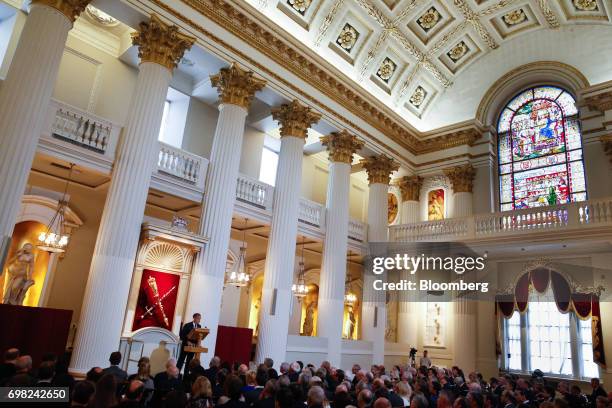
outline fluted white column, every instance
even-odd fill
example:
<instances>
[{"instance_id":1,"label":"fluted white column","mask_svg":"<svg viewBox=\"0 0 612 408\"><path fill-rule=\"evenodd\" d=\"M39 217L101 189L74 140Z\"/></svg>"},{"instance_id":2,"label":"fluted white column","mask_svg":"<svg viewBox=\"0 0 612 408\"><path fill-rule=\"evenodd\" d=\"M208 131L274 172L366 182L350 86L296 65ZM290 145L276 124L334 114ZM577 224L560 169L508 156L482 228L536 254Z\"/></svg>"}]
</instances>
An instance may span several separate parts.
<instances>
[{"instance_id":1,"label":"fluted white column","mask_svg":"<svg viewBox=\"0 0 612 408\"><path fill-rule=\"evenodd\" d=\"M246 117L254 93L263 87L264 81L253 78L251 72L244 71L234 63L228 68L224 68L217 74L211 77L213 86L217 87L220 95L219 115L213 141L207 179L207 185L202 210L199 233L209 239L209 243L196 259L191 278L185 316L189 320L194 313L202 313L202 325L211 330L204 342L209 351L200 357L205 364L214 354L223 291L224 277L231 232L231 223L235 200L237 179Z\"/></svg>"},{"instance_id":2,"label":"fluted white column","mask_svg":"<svg viewBox=\"0 0 612 408\"><path fill-rule=\"evenodd\" d=\"M285 360L291 306L292 288L296 244L304 142L307 135L307 129L321 117L295 100L272 111L273 118L281 123L281 144L275 184L270 236L267 249L259 324L259 333L255 361L261 363L269 356L277 365Z\"/></svg>"},{"instance_id":3,"label":"fluted white column","mask_svg":"<svg viewBox=\"0 0 612 408\"><path fill-rule=\"evenodd\" d=\"M0 244L0 248L8 246L34 156L58 73L60 62L68 33L72 26L74 18L85 7L71 6L62 1L58 1L57 7L65 7L61 10L35 1L26 20L9 70L0 90ZM0 251L0 267L2 262Z\"/></svg>"},{"instance_id":4,"label":"fluted white column","mask_svg":"<svg viewBox=\"0 0 612 408\"><path fill-rule=\"evenodd\" d=\"M317 335L328 339L328 360L335 366L339 366L341 359L341 350L345 284L346 276L346 260L347 246L350 177L351 167L349 163L339 162L330 162L329 167L326 207L326 233L325 237L319 287L318 310L319 314Z\"/></svg>"},{"instance_id":5,"label":"fluted white column","mask_svg":"<svg viewBox=\"0 0 612 408\"><path fill-rule=\"evenodd\" d=\"M387 196L391 173L400 167L390 158L384 155L380 155L361 160L368 174L369 184L368 213L368 243L383 243L388 241L388 207ZM362 317L362 332L364 340L372 341L373 347L373 364L384 364L385 335L387 318L385 291L375 290L373 285L375 280L380 279L387 282L387 272L377 276L370 271L364 271L364 281ZM370 244L370 256L380 255L373 252L373 248Z\"/></svg>"},{"instance_id":6,"label":"fluted white column","mask_svg":"<svg viewBox=\"0 0 612 408\"><path fill-rule=\"evenodd\" d=\"M325 136L322 141L329 151L329 168L326 203L326 230L319 286L317 336L327 338L328 344L327 359L335 366L340 366L341 359L342 332L344 309L344 297L346 273L346 256L348 243L349 199L351 164L354 152L361 148L364 144L345 131Z\"/></svg>"},{"instance_id":7,"label":"fluted white column","mask_svg":"<svg viewBox=\"0 0 612 408\"><path fill-rule=\"evenodd\" d=\"M419 201L407 200L402 202L401 207L401 224L407 224L416 223L420 221L420 205Z\"/></svg>"},{"instance_id":8,"label":"fluted white column","mask_svg":"<svg viewBox=\"0 0 612 408\"><path fill-rule=\"evenodd\" d=\"M172 68L183 53L193 43L193 39L176 33L172 38L173 46L180 55L174 60L160 59L158 52L163 43L160 39L172 32L171 27L163 23L156 17L152 17L151 22L141 23L140 29L133 42L141 47L141 62L137 81L128 116L129 120L120 144L93 254L80 317L71 364L72 372L85 373L93 366L105 366L110 353L118 349L121 329L125 312L141 227L152 170L157 161L159 147L157 141Z\"/></svg>"},{"instance_id":9,"label":"fluted white column","mask_svg":"<svg viewBox=\"0 0 612 408\"><path fill-rule=\"evenodd\" d=\"M469 164L449 168L445 170L445 173L451 182L453 191L453 204L451 213L451 217L454 218L469 216L473 214L473 196L472 192L473 186L473 181L475 174L475 169Z\"/></svg>"},{"instance_id":10,"label":"fluted white column","mask_svg":"<svg viewBox=\"0 0 612 408\"><path fill-rule=\"evenodd\" d=\"M475 300L468 299L464 296L458 296L453 299L453 345L454 364L460 367L467 373L476 370L477 342L474 337L477 332L477 305Z\"/></svg>"},{"instance_id":11,"label":"fluted white column","mask_svg":"<svg viewBox=\"0 0 612 408\"><path fill-rule=\"evenodd\" d=\"M416 291L403 290L399 292L397 335L397 342L400 343L407 344L413 347L417 347L418 331L418 320L419 312ZM400 280L415 281L415 275L411 275L409 270L402 269L400 272Z\"/></svg>"}]
</instances>

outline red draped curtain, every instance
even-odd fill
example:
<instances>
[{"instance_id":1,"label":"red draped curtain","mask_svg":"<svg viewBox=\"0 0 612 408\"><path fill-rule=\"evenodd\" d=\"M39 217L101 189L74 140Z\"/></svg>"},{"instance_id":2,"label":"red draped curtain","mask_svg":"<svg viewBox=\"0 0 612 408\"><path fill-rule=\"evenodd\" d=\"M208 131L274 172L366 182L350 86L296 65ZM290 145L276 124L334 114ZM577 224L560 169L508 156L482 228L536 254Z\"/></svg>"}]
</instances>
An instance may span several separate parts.
<instances>
[{"instance_id":1,"label":"red draped curtain","mask_svg":"<svg viewBox=\"0 0 612 408\"><path fill-rule=\"evenodd\" d=\"M496 314L500 314L505 318L510 318L516 310L522 314L527 311L530 291L532 288L539 293L544 293L551 285L557 309L564 314L574 310L578 318L585 320L591 317L594 362L605 368L606 366L603 344L602 329L600 312L599 297L597 293L584 293L574 292L566 279L560 273L545 267L537 267L523 274L518 280L513 293L496 296ZM498 327L497 340L497 346L498 354L501 354L500 326Z\"/></svg>"}]
</instances>

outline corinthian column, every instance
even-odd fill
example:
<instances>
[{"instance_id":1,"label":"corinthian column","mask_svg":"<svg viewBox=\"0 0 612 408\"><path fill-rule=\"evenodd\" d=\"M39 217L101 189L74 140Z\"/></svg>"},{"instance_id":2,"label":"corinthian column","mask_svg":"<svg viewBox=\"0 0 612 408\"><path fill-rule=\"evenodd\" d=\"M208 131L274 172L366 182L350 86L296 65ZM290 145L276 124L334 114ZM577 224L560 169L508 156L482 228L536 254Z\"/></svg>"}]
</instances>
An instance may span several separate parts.
<instances>
[{"instance_id":1,"label":"corinthian column","mask_svg":"<svg viewBox=\"0 0 612 408\"><path fill-rule=\"evenodd\" d=\"M0 92L0 258L0 268L9 243L42 128L43 123L57 77L60 62L68 33L75 19L84 9L90 0L33 0L30 12L27 18L8 72Z\"/></svg>"},{"instance_id":2,"label":"corinthian column","mask_svg":"<svg viewBox=\"0 0 612 408\"><path fill-rule=\"evenodd\" d=\"M419 221L419 195L423 180L417 174L412 176L405 176L400 180L399 185L401 191L402 201L400 212L401 216L401 223L404 224L415 223Z\"/></svg>"},{"instance_id":3,"label":"corinthian column","mask_svg":"<svg viewBox=\"0 0 612 408\"><path fill-rule=\"evenodd\" d=\"M326 204L326 230L319 287L317 333L319 337L326 337L328 341L328 359L334 366L340 366L341 360L342 327L343 323L344 299L349 212L349 197L351 165L354 153L363 147L364 143L345 131L334 133L321 138L323 145L327 146L329 153L329 171Z\"/></svg>"},{"instance_id":4,"label":"corinthian column","mask_svg":"<svg viewBox=\"0 0 612 408\"><path fill-rule=\"evenodd\" d=\"M177 27L168 25L153 14L149 22L141 22L138 32L132 35L133 44L139 47L140 66L137 81L128 116L129 120L120 144L93 254L70 368L76 372L84 373L94 366L104 366L110 352L117 350L124 316L140 232L152 170L156 162L158 150L157 137L159 133L164 103L173 70L187 49L191 47L195 39L179 33Z\"/></svg>"},{"instance_id":5,"label":"corinthian column","mask_svg":"<svg viewBox=\"0 0 612 408\"><path fill-rule=\"evenodd\" d=\"M394 160L384 155L369 157L361 161L368 174L369 185L368 216L368 240L370 244L374 243L387 242L388 238L388 219L387 215L388 209L387 196L391 173L398 170L399 166ZM363 330L362 328L363 339L373 342L373 364L384 364L384 353L385 335L387 320L385 298L385 292L375 290L373 286L375 279L387 280L387 273L375 276L371 271L365 271L364 276L364 295L362 312ZM370 245L370 256L375 256Z\"/></svg>"},{"instance_id":6,"label":"corinthian column","mask_svg":"<svg viewBox=\"0 0 612 408\"><path fill-rule=\"evenodd\" d=\"M268 356L279 364L285 359L291 305L292 287L298 219L298 212L302 170L303 148L308 128L319 120L321 115L295 101L272 110L273 119L280 123L281 146L276 176L270 237L267 250L263 285L256 361L262 363Z\"/></svg>"},{"instance_id":7,"label":"corinthian column","mask_svg":"<svg viewBox=\"0 0 612 408\"><path fill-rule=\"evenodd\" d=\"M209 239L209 243L196 259L195 266L191 279L185 317L190 317L197 312L202 314L202 325L211 329L205 341L209 350L207 356L202 356L203 362L214 354L224 280L228 249L230 240L232 215L234 206L237 180L246 116L255 93L264 87L265 81L255 78L251 72L242 69L234 62L230 67L221 69L219 73L211 76L211 84L217 88L220 100L219 114L212 147L208 171L205 198L202 209L199 233Z\"/></svg>"},{"instance_id":8,"label":"corinthian column","mask_svg":"<svg viewBox=\"0 0 612 408\"><path fill-rule=\"evenodd\" d=\"M476 172L470 163L467 164L453 167L445 170L445 175L450 179L453 191L453 204L451 217L453 218L469 216L473 214L473 196L472 192L473 186L473 180Z\"/></svg>"},{"instance_id":9,"label":"corinthian column","mask_svg":"<svg viewBox=\"0 0 612 408\"><path fill-rule=\"evenodd\" d=\"M466 372L476 371L477 343L474 339L477 332L477 301L463 296L455 296L452 303L453 311L453 344L454 364L460 367Z\"/></svg>"}]
</instances>

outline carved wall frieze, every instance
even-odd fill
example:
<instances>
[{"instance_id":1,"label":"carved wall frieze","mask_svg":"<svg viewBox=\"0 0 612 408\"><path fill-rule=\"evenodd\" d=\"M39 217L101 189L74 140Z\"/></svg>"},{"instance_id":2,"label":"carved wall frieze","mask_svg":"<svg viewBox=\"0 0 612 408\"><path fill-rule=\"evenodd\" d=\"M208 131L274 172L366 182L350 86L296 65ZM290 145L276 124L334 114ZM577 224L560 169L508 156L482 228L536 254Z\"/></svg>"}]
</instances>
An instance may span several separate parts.
<instances>
[{"instance_id":1,"label":"carved wall frieze","mask_svg":"<svg viewBox=\"0 0 612 408\"><path fill-rule=\"evenodd\" d=\"M612 110L612 91L607 91L609 92L605 92L593 95L588 95L584 97L583 101L589 108L604 112L608 110Z\"/></svg>"}]
</instances>

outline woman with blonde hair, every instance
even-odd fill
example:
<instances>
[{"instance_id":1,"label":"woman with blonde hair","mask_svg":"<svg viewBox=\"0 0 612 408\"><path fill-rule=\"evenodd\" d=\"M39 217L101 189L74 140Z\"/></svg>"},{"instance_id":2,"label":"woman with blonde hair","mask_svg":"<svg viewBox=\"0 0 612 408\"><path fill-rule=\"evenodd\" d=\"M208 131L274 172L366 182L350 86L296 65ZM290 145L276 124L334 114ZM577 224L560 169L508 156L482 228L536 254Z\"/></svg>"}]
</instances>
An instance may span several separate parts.
<instances>
[{"instance_id":1,"label":"woman with blonde hair","mask_svg":"<svg viewBox=\"0 0 612 408\"><path fill-rule=\"evenodd\" d=\"M191 395L187 405L188 408L210 408L213 406L212 399L212 387L210 381L204 376L199 376L193 383L191 390Z\"/></svg>"},{"instance_id":2,"label":"woman with blonde hair","mask_svg":"<svg viewBox=\"0 0 612 408\"><path fill-rule=\"evenodd\" d=\"M397 395L401 397L404 403L403 407L407 407L410 406L411 399L412 393L412 389L410 385L406 382L401 381L396 383L394 387L397 394Z\"/></svg>"}]
</instances>

